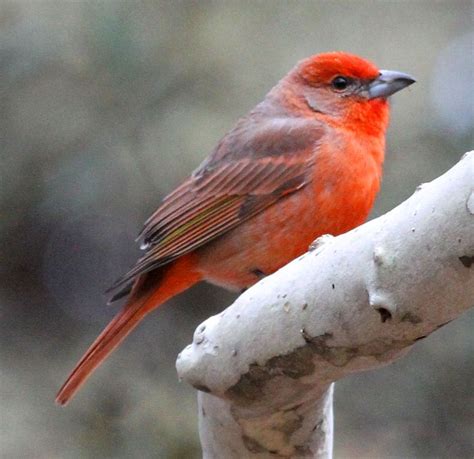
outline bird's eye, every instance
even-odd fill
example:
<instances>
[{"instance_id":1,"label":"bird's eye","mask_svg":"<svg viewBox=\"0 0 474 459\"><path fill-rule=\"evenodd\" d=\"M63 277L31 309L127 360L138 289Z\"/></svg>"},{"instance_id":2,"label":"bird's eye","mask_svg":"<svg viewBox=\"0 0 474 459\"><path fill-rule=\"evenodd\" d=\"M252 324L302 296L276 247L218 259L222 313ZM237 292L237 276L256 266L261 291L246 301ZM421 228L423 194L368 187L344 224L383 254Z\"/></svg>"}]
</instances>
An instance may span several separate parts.
<instances>
[{"instance_id":1,"label":"bird's eye","mask_svg":"<svg viewBox=\"0 0 474 459\"><path fill-rule=\"evenodd\" d=\"M340 91L347 89L351 82L350 79L342 76L337 76L332 80L331 85L335 90Z\"/></svg>"}]
</instances>

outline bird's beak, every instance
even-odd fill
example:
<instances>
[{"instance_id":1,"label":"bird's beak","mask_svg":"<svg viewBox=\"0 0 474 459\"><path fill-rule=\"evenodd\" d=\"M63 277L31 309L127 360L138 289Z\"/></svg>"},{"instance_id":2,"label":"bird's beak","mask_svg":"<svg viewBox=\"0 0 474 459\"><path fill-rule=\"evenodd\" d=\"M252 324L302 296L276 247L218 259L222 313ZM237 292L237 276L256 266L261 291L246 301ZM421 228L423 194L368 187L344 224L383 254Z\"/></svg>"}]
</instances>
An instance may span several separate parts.
<instances>
[{"instance_id":1,"label":"bird's beak","mask_svg":"<svg viewBox=\"0 0 474 459\"><path fill-rule=\"evenodd\" d=\"M370 82L367 89L368 99L379 98L386 98L417 81L414 78L408 74L402 72L389 70L381 70L378 77Z\"/></svg>"}]
</instances>

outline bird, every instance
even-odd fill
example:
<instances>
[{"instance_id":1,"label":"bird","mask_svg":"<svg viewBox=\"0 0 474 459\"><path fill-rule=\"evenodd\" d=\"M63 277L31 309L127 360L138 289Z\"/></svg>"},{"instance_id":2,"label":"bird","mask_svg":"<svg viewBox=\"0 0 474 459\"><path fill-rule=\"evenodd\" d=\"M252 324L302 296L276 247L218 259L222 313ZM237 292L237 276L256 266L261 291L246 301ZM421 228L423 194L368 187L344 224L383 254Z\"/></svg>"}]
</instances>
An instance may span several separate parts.
<instances>
[{"instance_id":1,"label":"bird","mask_svg":"<svg viewBox=\"0 0 474 459\"><path fill-rule=\"evenodd\" d=\"M302 60L268 92L262 101L225 134L211 153L178 187L164 198L158 208L146 221L138 239L144 252L133 267L108 290L113 293L111 302L127 296L125 304L81 358L57 394L56 403L65 405L95 370L139 323L148 314L171 298L203 280L234 291L242 291L304 253L313 240L324 234L339 235L363 223L371 210L381 182L389 114L388 97L415 82L413 77L403 72L378 69L372 62L353 54L338 51L318 54Z\"/></svg>"}]
</instances>

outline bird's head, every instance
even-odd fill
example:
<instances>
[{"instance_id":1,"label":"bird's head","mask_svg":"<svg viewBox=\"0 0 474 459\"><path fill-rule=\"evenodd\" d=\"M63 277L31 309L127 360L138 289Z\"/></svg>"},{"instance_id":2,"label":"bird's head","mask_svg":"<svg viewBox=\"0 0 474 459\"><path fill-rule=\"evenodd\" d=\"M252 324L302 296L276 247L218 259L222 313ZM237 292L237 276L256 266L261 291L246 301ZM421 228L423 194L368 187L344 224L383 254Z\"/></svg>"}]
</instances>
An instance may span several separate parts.
<instances>
[{"instance_id":1,"label":"bird's head","mask_svg":"<svg viewBox=\"0 0 474 459\"><path fill-rule=\"evenodd\" d=\"M313 56L302 61L295 68L292 76L298 83L300 97L309 110L320 114L330 121L337 123L343 123L350 128L360 129L361 125L377 134L382 130L384 131L388 122L388 105L387 98L396 92L414 83L415 79L408 74L396 71L380 70L372 63L358 56L342 52L332 52Z\"/></svg>"}]
</instances>

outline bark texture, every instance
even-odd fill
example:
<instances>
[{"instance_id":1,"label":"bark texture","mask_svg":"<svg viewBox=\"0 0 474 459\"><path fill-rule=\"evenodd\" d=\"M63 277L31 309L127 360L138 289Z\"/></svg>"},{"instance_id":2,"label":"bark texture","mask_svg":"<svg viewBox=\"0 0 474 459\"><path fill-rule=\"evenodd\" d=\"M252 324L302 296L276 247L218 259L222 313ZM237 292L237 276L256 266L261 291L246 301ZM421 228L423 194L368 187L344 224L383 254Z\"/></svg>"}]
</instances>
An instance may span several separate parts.
<instances>
[{"instance_id":1,"label":"bark texture","mask_svg":"<svg viewBox=\"0 0 474 459\"><path fill-rule=\"evenodd\" d=\"M324 236L313 243L308 252L248 290L223 312L208 319L196 329L193 341L177 358L178 375L199 390L200 434L205 458L332 457L332 383L348 374L387 365L408 352L413 344L462 314L474 304L474 152L470 152L455 166L436 180L420 186L410 198L388 213L338 237Z\"/></svg>"}]
</instances>

